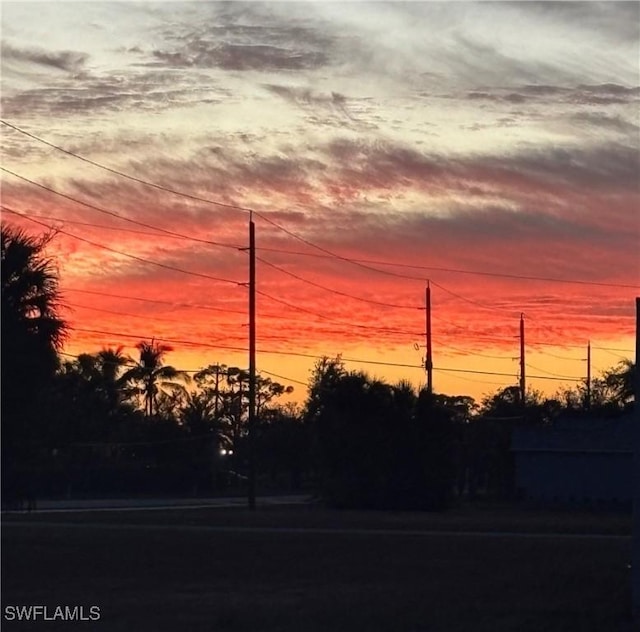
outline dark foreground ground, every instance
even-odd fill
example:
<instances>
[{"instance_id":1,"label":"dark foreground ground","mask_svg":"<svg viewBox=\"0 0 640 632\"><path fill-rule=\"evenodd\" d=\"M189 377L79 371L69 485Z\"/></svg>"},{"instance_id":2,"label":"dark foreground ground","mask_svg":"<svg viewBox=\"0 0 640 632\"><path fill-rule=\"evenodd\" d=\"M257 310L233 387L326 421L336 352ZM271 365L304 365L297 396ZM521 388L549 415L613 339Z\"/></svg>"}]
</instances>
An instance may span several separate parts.
<instances>
[{"instance_id":1,"label":"dark foreground ground","mask_svg":"<svg viewBox=\"0 0 640 632\"><path fill-rule=\"evenodd\" d=\"M104 630L115 632L397 632L631 632L628 564L630 557L630 517L625 515L541 511L532 509L489 506L461 507L445 514L337 512L306 505L294 507L263 507L252 513L242 508L191 509L2 515L2 630ZM100 606L99 622L19 622L7 620L7 605L49 605L69 605Z\"/></svg>"}]
</instances>

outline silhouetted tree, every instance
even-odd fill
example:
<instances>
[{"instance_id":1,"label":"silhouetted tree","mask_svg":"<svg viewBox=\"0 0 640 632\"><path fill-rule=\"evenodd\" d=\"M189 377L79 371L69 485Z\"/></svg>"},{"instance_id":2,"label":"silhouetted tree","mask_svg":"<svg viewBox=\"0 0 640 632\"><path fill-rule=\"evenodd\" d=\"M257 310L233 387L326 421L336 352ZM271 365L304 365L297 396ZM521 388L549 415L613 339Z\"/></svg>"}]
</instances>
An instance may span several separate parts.
<instances>
[{"instance_id":1,"label":"silhouetted tree","mask_svg":"<svg viewBox=\"0 0 640 632\"><path fill-rule=\"evenodd\" d=\"M58 276L54 261L44 253L52 235L37 237L29 236L22 230L4 225L1 231L1 251L0 260L2 325L2 368L3 406L8 413L15 414L25 403L24 399L40 389L51 380L59 364L57 353L61 347L67 331L66 322L60 317L60 306ZM11 409L12 405L17 405L17 410Z\"/></svg>"},{"instance_id":2,"label":"silhouetted tree","mask_svg":"<svg viewBox=\"0 0 640 632\"><path fill-rule=\"evenodd\" d=\"M79 383L83 383L85 390L91 390L106 406L111 415L116 415L125 397L126 381L123 377L125 367L133 362L123 351L123 346L115 348L104 348L96 354L80 354L75 361L65 362L63 366L63 373L71 379L74 375Z\"/></svg>"},{"instance_id":3,"label":"silhouetted tree","mask_svg":"<svg viewBox=\"0 0 640 632\"><path fill-rule=\"evenodd\" d=\"M273 380L268 377L264 377L258 374L256 377L256 416L259 417L271 401L283 395L292 393L294 389L293 386L286 386Z\"/></svg>"},{"instance_id":4,"label":"silhouetted tree","mask_svg":"<svg viewBox=\"0 0 640 632\"><path fill-rule=\"evenodd\" d=\"M567 413L575 415L583 415L588 413L597 416L616 416L629 408L634 403L634 377L636 368L634 363L629 359L625 359L616 366L603 372L601 376L592 379L590 389L587 389L586 380L581 381L577 386L563 389L556 393L554 398L561 413Z\"/></svg>"},{"instance_id":5,"label":"silhouetted tree","mask_svg":"<svg viewBox=\"0 0 640 632\"><path fill-rule=\"evenodd\" d=\"M232 432L232 440L234 447L238 448L238 442L245 433L245 423L248 417L249 395L249 371L236 367L227 367L226 372L226 388L219 387L219 395L222 401L221 414L229 421ZM286 386L261 375L256 374L256 417L260 416L271 402L282 395L293 392L293 386ZM207 391L211 397L212 393L210 387Z\"/></svg>"},{"instance_id":6,"label":"silhouetted tree","mask_svg":"<svg viewBox=\"0 0 640 632\"><path fill-rule=\"evenodd\" d=\"M300 489L304 475L310 473L310 434L308 425L303 422L300 411L294 406L284 405L270 407L264 410L259 421L257 440L258 467L260 472L267 475L270 482L280 488L285 486L293 490Z\"/></svg>"},{"instance_id":7,"label":"silhouetted tree","mask_svg":"<svg viewBox=\"0 0 640 632\"><path fill-rule=\"evenodd\" d=\"M629 359L625 359L619 363L616 367L605 372L603 376L603 380L612 391L614 399L622 409L635 399L634 386L636 367L635 363Z\"/></svg>"},{"instance_id":8,"label":"silhouetted tree","mask_svg":"<svg viewBox=\"0 0 640 632\"><path fill-rule=\"evenodd\" d=\"M142 341L135 346L139 351L139 359L136 365L127 371L122 377L122 381L129 385L128 390L129 396L138 396L142 398L145 414L148 418L153 417L156 412L160 393L165 392L184 392L185 388L180 382L189 382L188 374L164 363L164 355L173 350L170 346L155 342L152 338L150 342Z\"/></svg>"},{"instance_id":9,"label":"silhouetted tree","mask_svg":"<svg viewBox=\"0 0 640 632\"><path fill-rule=\"evenodd\" d=\"M44 253L52 235L33 237L21 230L4 224L1 229L0 268L1 280L1 323L2 451L3 488L8 494L10 486L31 486L30 482L18 482L19 478L34 470L39 451L46 447L46 420L42 398L52 383L59 363L57 354L67 333L67 326L60 314L60 305L58 277L54 261Z\"/></svg>"},{"instance_id":10,"label":"silhouetted tree","mask_svg":"<svg viewBox=\"0 0 640 632\"><path fill-rule=\"evenodd\" d=\"M97 355L98 360L99 382L99 388L110 405L113 411L117 410L123 399L126 382L123 378L124 368L132 363L132 359L128 356L124 354L124 349L121 345L116 348L103 348Z\"/></svg>"},{"instance_id":11,"label":"silhouetted tree","mask_svg":"<svg viewBox=\"0 0 640 632\"><path fill-rule=\"evenodd\" d=\"M411 509L445 509L450 499L455 470L453 462L453 412L441 404L435 397L424 392L417 396L410 385L405 382L392 386L358 371L347 372L339 357L334 359L324 358L315 365L306 408L306 418L314 433L314 449L322 496L332 505L342 507Z\"/></svg>"},{"instance_id":12,"label":"silhouetted tree","mask_svg":"<svg viewBox=\"0 0 640 632\"><path fill-rule=\"evenodd\" d=\"M224 384L228 371L227 365L218 363L209 365L195 374L194 379L201 393L202 398L212 404L212 414L216 419L220 416L222 408L222 401L224 389Z\"/></svg>"}]
</instances>

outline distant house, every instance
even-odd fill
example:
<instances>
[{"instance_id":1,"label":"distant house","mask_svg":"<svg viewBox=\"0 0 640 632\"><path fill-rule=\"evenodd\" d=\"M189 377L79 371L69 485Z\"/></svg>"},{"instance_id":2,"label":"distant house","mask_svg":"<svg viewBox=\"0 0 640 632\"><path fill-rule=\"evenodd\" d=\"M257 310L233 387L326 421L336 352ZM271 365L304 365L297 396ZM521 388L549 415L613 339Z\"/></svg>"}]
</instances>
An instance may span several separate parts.
<instances>
[{"instance_id":1,"label":"distant house","mask_svg":"<svg viewBox=\"0 0 640 632\"><path fill-rule=\"evenodd\" d=\"M630 506L633 498L632 480L633 466L633 415L627 414L623 417L608 419L580 418L559 420L550 428L514 428L511 447L515 463L516 489L521 496L527 499L545 502L594 506Z\"/></svg>"}]
</instances>

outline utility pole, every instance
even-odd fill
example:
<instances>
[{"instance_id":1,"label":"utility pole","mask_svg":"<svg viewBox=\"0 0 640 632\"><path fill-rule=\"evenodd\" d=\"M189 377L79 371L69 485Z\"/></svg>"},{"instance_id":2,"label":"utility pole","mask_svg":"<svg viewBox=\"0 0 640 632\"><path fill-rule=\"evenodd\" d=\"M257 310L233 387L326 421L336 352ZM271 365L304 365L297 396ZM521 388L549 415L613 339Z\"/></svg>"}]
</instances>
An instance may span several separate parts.
<instances>
[{"instance_id":1,"label":"utility pole","mask_svg":"<svg viewBox=\"0 0 640 632\"><path fill-rule=\"evenodd\" d=\"M256 475L255 452L255 423L256 387L256 260L255 237L255 225L253 221L253 216L251 212L249 226L249 252L250 256L249 273L249 400L248 423L249 464L248 489L248 505L250 510L256 510Z\"/></svg>"},{"instance_id":2,"label":"utility pole","mask_svg":"<svg viewBox=\"0 0 640 632\"><path fill-rule=\"evenodd\" d=\"M591 350L590 341L588 341L587 354L587 366L586 389L586 397L585 408L590 411L591 405Z\"/></svg>"},{"instance_id":3,"label":"utility pole","mask_svg":"<svg viewBox=\"0 0 640 632\"><path fill-rule=\"evenodd\" d=\"M215 368L215 389L214 394L215 392L214 409L214 418L218 421L219 405L219 385L220 369L220 365L216 363Z\"/></svg>"},{"instance_id":4,"label":"utility pole","mask_svg":"<svg viewBox=\"0 0 640 632\"><path fill-rule=\"evenodd\" d=\"M425 366L427 374L427 391L430 396L433 392L433 373L432 350L431 323L431 298L430 285L428 280L426 290L426 353Z\"/></svg>"},{"instance_id":5,"label":"utility pole","mask_svg":"<svg viewBox=\"0 0 640 632\"><path fill-rule=\"evenodd\" d=\"M635 626L640 626L640 372L638 365L640 358L640 297L636 297L636 343L635 347L634 412L633 434L634 438L634 455L632 488L633 493L632 559L632 609Z\"/></svg>"},{"instance_id":6,"label":"utility pole","mask_svg":"<svg viewBox=\"0 0 640 632\"><path fill-rule=\"evenodd\" d=\"M525 404L526 384L525 371L525 342L524 319L524 314L521 312L520 321L520 378L519 382L520 398L520 402L523 407Z\"/></svg>"}]
</instances>

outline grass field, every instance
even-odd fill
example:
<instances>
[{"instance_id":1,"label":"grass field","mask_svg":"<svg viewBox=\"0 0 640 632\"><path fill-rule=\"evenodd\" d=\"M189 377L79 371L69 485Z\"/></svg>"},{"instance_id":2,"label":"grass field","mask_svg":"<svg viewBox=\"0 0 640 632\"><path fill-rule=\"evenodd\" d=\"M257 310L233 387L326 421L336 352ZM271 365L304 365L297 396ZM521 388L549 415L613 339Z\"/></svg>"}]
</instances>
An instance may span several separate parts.
<instances>
[{"instance_id":1,"label":"grass field","mask_svg":"<svg viewBox=\"0 0 640 632\"><path fill-rule=\"evenodd\" d=\"M239 632L574 632L630 632L629 599L630 517L625 515L540 511L502 507L460 507L444 514L334 512L311 506L259 508L255 513L239 508L230 509L94 512L2 516L2 607L23 604L100 606L101 618L99 622L2 622L5 630L96 630L146 632L178 631Z\"/></svg>"}]
</instances>

